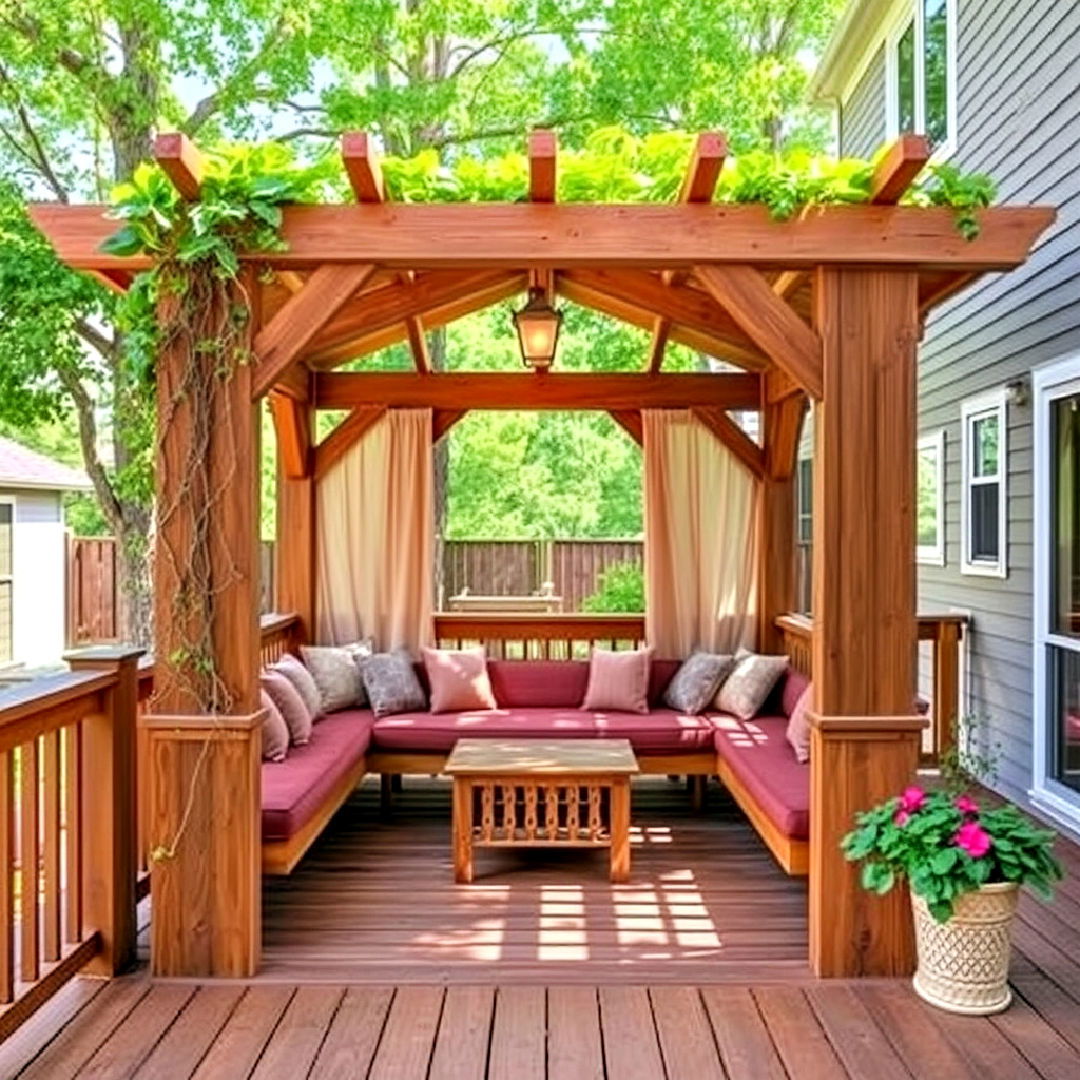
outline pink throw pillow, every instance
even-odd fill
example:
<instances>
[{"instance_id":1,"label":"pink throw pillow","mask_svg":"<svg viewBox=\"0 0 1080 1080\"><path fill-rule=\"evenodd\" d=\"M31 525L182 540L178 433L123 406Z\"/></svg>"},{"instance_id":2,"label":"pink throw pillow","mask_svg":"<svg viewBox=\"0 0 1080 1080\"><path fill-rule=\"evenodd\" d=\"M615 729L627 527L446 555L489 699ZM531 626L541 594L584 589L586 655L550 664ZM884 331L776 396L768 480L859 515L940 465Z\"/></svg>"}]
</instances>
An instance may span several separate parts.
<instances>
[{"instance_id":1,"label":"pink throw pillow","mask_svg":"<svg viewBox=\"0 0 1080 1080\"><path fill-rule=\"evenodd\" d=\"M422 649L423 661L430 688L430 712L437 713L470 710L489 710L497 707L487 670L486 657L483 647L461 650Z\"/></svg>"},{"instance_id":2,"label":"pink throw pillow","mask_svg":"<svg viewBox=\"0 0 1080 1080\"><path fill-rule=\"evenodd\" d=\"M279 763L286 759L289 743L289 729L280 711L267 691L261 689L261 707L265 712L262 729L262 755L264 760Z\"/></svg>"},{"instance_id":3,"label":"pink throw pillow","mask_svg":"<svg viewBox=\"0 0 1080 1080\"><path fill-rule=\"evenodd\" d=\"M313 721L311 714L300 694L290 680L280 670L268 669L262 673L260 684L277 707L288 728L290 741L294 745L303 745L310 741Z\"/></svg>"},{"instance_id":4,"label":"pink throw pillow","mask_svg":"<svg viewBox=\"0 0 1080 1080\"><path fill-rule=\"evenodd\" d=\"M313 722L322 719L324 715L322 696L313 676L306 666L293 655L285 653L270 668L279 672L288 679L300 695Z\"/></svg>"},{"instance_id":5,"label":"pink throw pillow","mask_svg":"<svg viewBox=\"0 0 1080 1080\"><path fill-rule=\"evenodd\" d=\"M648 694L652 649L629 651L611 651L594 648L590 660L589 680L582 706L583 710L609 710L644 714L649 712Z\"/></svg>"},{"instance_id":6,"label":"pink throw pillow","mask_svg":"<svg viewBox=\"0 0 1080 1080\"><path fill-rule=\"evenodd\" d=\"M794 751L797 759L801 764L809 761L810 754L811 728L809 717L809 710L811 703L812 687L809 683L798 699L791 713L786 731L786 736Z\"/></svg>"}]
</instances>

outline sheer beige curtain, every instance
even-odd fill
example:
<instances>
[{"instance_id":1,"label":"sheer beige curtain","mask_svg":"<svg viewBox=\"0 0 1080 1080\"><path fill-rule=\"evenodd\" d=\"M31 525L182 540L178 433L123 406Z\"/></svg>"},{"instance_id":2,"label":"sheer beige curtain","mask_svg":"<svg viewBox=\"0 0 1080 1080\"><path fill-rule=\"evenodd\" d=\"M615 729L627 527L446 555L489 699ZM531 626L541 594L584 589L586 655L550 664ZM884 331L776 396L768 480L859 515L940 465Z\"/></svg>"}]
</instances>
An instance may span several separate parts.
<instances>
[{"instance_id":1,"label":"sheer beige curtain","mask_svg":"<svg viewBox=\"0 0 1080 1080\"><path fill-rule=\"evenodd\" d=\"M406 648L415 653L422 645L430 644L433 541L431 410L393 409L374 425L319 482L317 494L317 626L320 643L339 644L370 636L379 650Z\"/></svg>"},{"instance_id":2,"label":"sheer beige curtain","mask_svg":"<svg viewBox=\"0 0 1080 1080\"><path fill-rule=\"evenodd\" d=\"M659 657L684 658L697 648L724 653L753 646L756 610L756 481L731 453L686 410L643 410L644 500L647 637Z\"/></svg>"}]
</instances>

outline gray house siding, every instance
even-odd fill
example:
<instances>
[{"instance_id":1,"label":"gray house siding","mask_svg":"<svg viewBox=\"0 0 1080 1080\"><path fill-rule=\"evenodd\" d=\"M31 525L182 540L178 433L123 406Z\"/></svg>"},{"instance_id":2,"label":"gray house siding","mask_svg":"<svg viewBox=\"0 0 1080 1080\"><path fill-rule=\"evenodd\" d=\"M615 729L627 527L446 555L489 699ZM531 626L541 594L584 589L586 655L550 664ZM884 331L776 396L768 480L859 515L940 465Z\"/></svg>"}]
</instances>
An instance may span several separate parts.
<instances>
[{"instance_id":1,"label":"gray house siding","mask_svg":"<svg viewBox=\"0 0 1080 1080\"><path fill-rule=\"evenodd\" d=\"M844 155L858 157L869 157L878 149L885 139L885 56L883 47L879 47L850 95L840 108L840 140Z\"/></svg>"},{"instance_id":2,"label":"gray house siding","mask_svg":"<svg viewBox=\"0 0 1080 1080\"><path fill-rule=\"evenodd\" d=\"M1058 220L1025 266L1009 274L989 276L937 310L928 322L920 353L920 430L924 435L943 428L946 432L945 505L946 566L919 566L920 607L925 610L970 611L972 627L968 642L968 710L983 722L990 741L1000 748L998 788L1009 797L1025 803L1032 780L1034 709L1032 675L1033 543L1032 406L1008 404L1007 526L1007 579L961 575L961 404L967 399L1029 374L1036 367L1080 349L1080 6L1073 0L1041 0L1007 5L993 0L958 0L958 146L950 161L965 170L987 172L997 182L1000 202L1050 204L1058 209ZM842 108L842 153L867 153L865 118L866 104L857 99L866 77ZM881 80L876 113L884 133L885 97Z\"/></svg>"}]
</instances>

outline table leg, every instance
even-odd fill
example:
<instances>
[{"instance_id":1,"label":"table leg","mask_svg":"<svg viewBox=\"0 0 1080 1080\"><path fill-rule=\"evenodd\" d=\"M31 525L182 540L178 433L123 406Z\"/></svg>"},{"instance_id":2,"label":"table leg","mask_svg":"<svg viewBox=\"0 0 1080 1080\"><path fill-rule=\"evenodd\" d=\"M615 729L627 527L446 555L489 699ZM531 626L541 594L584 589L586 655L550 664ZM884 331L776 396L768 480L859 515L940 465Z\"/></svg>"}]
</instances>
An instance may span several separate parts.
<instances>
[{"instance_id":1,"label":"table leg","mask_svg":"<svg viewBox=\"0 0 1080 1080\"><path fill-rule=\"evenodd\" d=\"M610 880L615 883L624 883L629 880L631 860L630 837L630 782L626 779L618 779L612 783L610 801L610 838L611 842L610 855Z\"/></svg>"},{"instance_id":2,"label":"table leg","mask_svg":"<svg viewBox=\"0 0 1080 1080\"><path fill-rule=\"evenodd\" d=\"M453 782L452 817L452 840L455 881L460 884L472 883L473 877L473 803L471 782L468 778L457 776Z\"/></svg>"}]
</instances>

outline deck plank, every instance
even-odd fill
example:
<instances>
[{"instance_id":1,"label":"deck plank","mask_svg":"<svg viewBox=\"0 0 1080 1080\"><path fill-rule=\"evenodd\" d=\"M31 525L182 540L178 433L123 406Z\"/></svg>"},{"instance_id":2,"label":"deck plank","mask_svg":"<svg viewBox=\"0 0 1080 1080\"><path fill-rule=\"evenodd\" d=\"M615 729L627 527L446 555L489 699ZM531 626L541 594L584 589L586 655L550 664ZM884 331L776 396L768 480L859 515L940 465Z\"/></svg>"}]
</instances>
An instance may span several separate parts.
<instances>
[{"instance_id":1,"label":"deck plank","mask_svg":"<svg viewBox=\"0 0 1080 1080\"><path fill-rule=\"evenodd\" d=\"M194 1080L247 1080L295 992L295 987L251 986L237 1005L195 1073Z\"/></svg>"},{"instance_id":2,"label":"deck plank","mask_svg":"<svg viewBox=\"0 0 1080 1080\"><path fill-rule=\"evenodd\" d=\"M806 990L807 997L835 1053L851 1076L872 1076L877 1080L907 1080L910 1075L885 1035L876 1024L855 992L848 986L833 986L826 983Z\"/></svg>"},{"instance_id":3,"label":"deck plank","mask_svg":"<svg viewBox=\"0 0 1080 1080\"><path fill-rule=\"evenodd\" d=\"M644 986L601 986L599 997L604 1056L609 1080L664 1080L665 1074L648 992Z\"/></svg>"},{"instance_id":4,"label":"deck plank","mask_svg":"<svg viewBox=\"0 0 1080 1080\"><path fill-rule=\"evenodd\" d=\"M562 986L549 988L547 998L547 1014L548 1036L547 1061L548 1076L552 1080L604 1080L604 1068L598 995L595 987L571 987Z\"/></svg>"},{"instance_id":5,"label":"deck plank","mask_svg":"<svg viewBox=\"0 0 1080 1080\"><path fill-rule=\"evenodd\" d=\"M452 986L447 989L428 1080L484 1080L487 1070L488 1047L494 1007L495 992L493 987L475 986Z\"/></svg>"},{"instance_id":6,"label":"deck plank","mask_svg":"<svg viewBox=\"0 0 1080 1080\"><path fill-rule=\"evenodd\" d=\"M728 1075L733 1077L752 1076L761 1080L786 1080L787 1075L749 989L733 987L703 987L702 996L717 1044L723 1066Z\"/></svg>"},{"instance_id":7,"label":"deck plank","mask_svg":"<svg viewBox=\"0 0 1080 1080\"><path fill-rule=\"evenodd\" d=\"M1048 1023L1024 1000L1014 998L1013 1004L1003 1013L991 1018L991 1022L1033 1066L1044 1080L1075 1080L1079 1073L1076 1054Z\"/></svg>"},{"instance_id":8,"label":"deck plank","mask_svg":"<svg viewBox=\"0 0 1080 1080\"><path fill-rule=\"evenodd\" d=\"M134 1080L188 1080L196 1069L243 996L243 986L208 986L198 987L195 994L134 1075Z\"/></svg>"},{"instance_id":9,"label":"deck plank","mask_svg":"<svg viewBox=\"0 0 1080 1080\"><path fill-rule=\"evenodd\" d=\"M316 1058L335 1013L344 995L344 989L337 987L305 986L296 991L264 1049L252 1074L252 1080L290 1080L305 1076Z\"/></svg>"},{"instance_id":10,"label":"deck plank","mask_svg":"<svg viewBox=\"0 0 1080 1080\"><path fill-rule=\"evenodd\" d=\"M369 1074L369 1080L412 1080L426 1076L429 1067L445 992L439 987L407 987L398 990L395 994L379 1046Z\"/></svg>"},{"instance_id":11,"label":"deck plank","mask_svg":"<svg viewBox=\"0 0 1080 1080\"><path fill-rule=\"evenodd\" d=\"M955 1048L985 1080L1041 1080L1040 1075L1015 1047L989 1019L948 1014L943 1012L936 1020Z\"/></svg>"},{"instance_id":12,"label":"deck plank","mask_svg":"<svg viewBox=\"0 0 1080 1080\"><path fill-rule=\"evenodd\" d=\"M754 995L760 1013L769 1030L781 1060L788 1073L799 1080L835 1080L846 1078L847 1074L828 1041L803 991L793 987L776 986L756 989Z\"/></svg>"},{"instance_id":13,"label":"deck plank","mask_svg":"<svg viewBox=\"0 0 1080 1080\"><path fill-rule=\"evenodd\" d=\"M497 991L489 1057L488 1080L546 1080L546 997L544 986L502 986Z\"/></svg>"},{"instance_id":14,"label":"deck plank","mask_svg":"<svg viewBox=\"0 0 1080 1080\"><path fill-rule=\"evenodd\" d=\"M58 1038L107 985L103 980L76 978L63 987L58 993L0 1045L0 1079L9 1080L28 1067L48 1045Z\"/></svg>"},{"instance_id":15,"label":"deck plank","mask_svg":"<svg viewBox=\"0 0 1080 1080\"><path fill-rule=\"evenodd\" d=\"M720 1064L715 1040L698 989L689 987L662 987L650 989L650 998L663 1060L668 1077L674 1080L684 1077L693 1077L697 1080L723 1080L723 1070Z\"/></svg>"},{"instance_id":16,"label":"deck plank","mask_svg":"<svg viewBox=\"0 0 1080 1080\"><path fill-rule=\"evenodd\" d=\"M351 987L346 992L332 1021L307 1080L350 1080L367 1076L382 1034L393 993L390 988Z\"/></svg>"},{"instance_id":17,"label":"deck plank","mask_svg":"<svg viewBox=\"0 0 1080 1080\"><path fill-rule=\"evenodd\" d=\"M1080 1054L1080 1004L1040 970L1014 964L1011 979L1015 993L1019 993L1061 1037Z\"/></svg>"}]
</instances>

